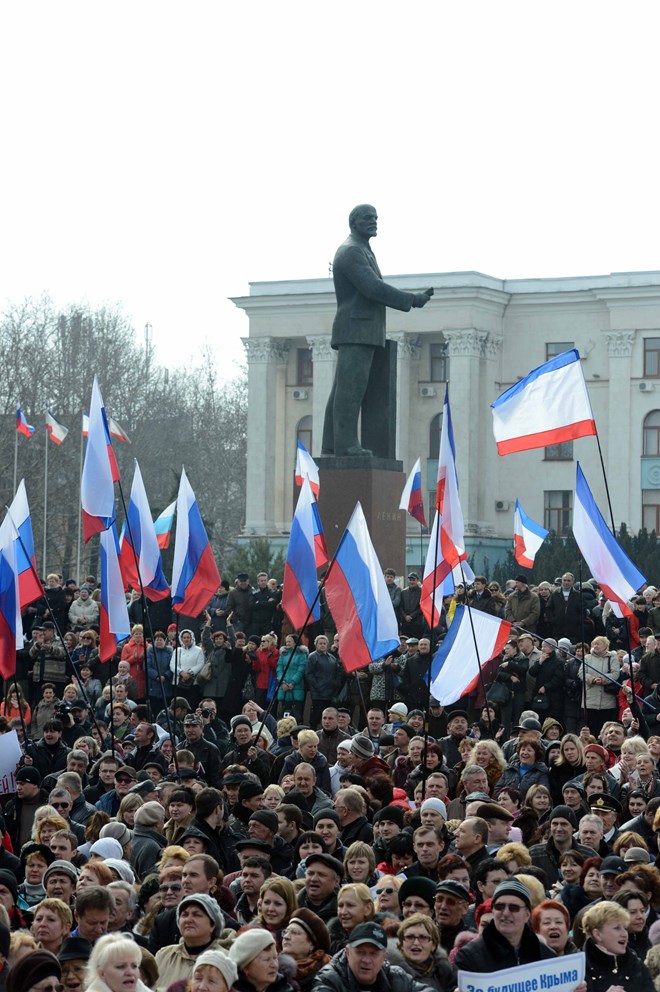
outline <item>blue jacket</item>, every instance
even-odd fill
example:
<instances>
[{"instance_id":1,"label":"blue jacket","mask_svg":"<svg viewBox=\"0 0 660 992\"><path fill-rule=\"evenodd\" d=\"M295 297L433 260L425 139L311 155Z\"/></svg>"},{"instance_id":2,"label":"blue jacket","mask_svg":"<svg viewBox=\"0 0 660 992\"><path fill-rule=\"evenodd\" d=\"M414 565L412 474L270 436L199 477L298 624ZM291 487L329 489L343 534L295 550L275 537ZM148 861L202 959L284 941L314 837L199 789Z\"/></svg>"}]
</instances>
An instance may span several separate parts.
<instances>
[{"instance_id":1,"label":"blue jacket","mask_svg":"<svg viewBox=\"0 0 660 992\"><path fill-rule=\"evenodd\" d=\"M170 698L172 694L172 673L170 669L170 663L172 655L172 650L168 645L160 649L150 645L147 651L146 661L147 675L147 691L149 696L158 697L162 695L161 685L164 686L166 698ZM165 683L157 682L159 674L165 677Z\"/></svg>"},{"instance_id":2,"label":"blue jacket","mask_svg":"<svg viewBox=\"0 0 660 992\"><path fill-rule=\"evenodd\" d=\"M107 813L112 817L116 816L121 801L115 789L113 789L103 795L95 804L96 809Z\"/></svg>"},{"instance_id":3,"label":"blue jacket","mask_svg":"<svg viewBox=\"0 0 660 992\"><path fill-rule=\"evenodd\" d=\"M299 645L286 672L285 682L294 684L293 690L285 690L282 686L278 692L278 701L288 702L297 701L303 701L305 697L305 673L308 656L308 648ZM290 648L283 648L280 653L277 665L276 674L278 682L282 678L285 668L291 657L294 649Z\"/></svg>"}]
</instances>

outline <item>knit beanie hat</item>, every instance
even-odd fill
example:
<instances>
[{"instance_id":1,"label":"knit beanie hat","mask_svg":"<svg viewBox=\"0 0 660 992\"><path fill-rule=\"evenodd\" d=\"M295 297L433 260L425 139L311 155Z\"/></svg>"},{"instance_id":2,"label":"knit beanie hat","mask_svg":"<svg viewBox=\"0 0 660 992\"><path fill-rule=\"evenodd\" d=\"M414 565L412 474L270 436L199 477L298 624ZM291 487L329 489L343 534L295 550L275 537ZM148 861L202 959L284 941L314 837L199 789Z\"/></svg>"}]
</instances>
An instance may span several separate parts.
<instances>
[{"instance_id":1,"label":"knit beanie hat","mask_svg":"<svg viewBox=\"0 0 660 992\"><path fill-rule=\"evenodd\" d=\"M44 873L42 884L45 886L48 878L54 873L67 874L75 884L79 876L79 869L70 862L62 860L54 860Z\"/></svg>"},{"instance_id":2,"label":"knit beanie hat","mask_svg":"<svg viewBox=\"0 0 660 992\"><path fill-rule=\"evenodd\" d=\"M18 895L18 883L15 875L9 870L3 869L0 872L0 884L6 887L12 894L15 902L17 901Z\"/></svg>"},{"instance_id":3,"label":"knit beanie hat","mask_svg":"<svg viewBox=\"0 0 660 992\"><path fill-rule=\"evenodd\" d=\"M359 734L352 738L351 751L354 755L362 761L365 762L374 756L374 746L371 740L363 735Z\"/></svg>"},{"instance_id":4,"label":"knit beanie hat","mask_svg":"<svg viewBox=\"0 0 660 992\"><path fill-rule=\"evenodd\" d=\"M240 803L244 800L249 799L262 794L264 790L262 783L257 783L250 781L245 781L239 786L238 795L238 802Z\"/></svg>"},{"instance_id":5,"label":"knit beanie hat","mask_svg":"<svg viewBox=\"0 0 660 992\"><path fill-rule=\"evenodd\" d=\"M237 967L234 961L221 949L210 949L203 952L196 960L193 969L193 977L199 968L206 965L214 967L221 972L225 981L227 988L231 989L236 982L238 976Z\"/></svg>"},{"instance_id":6,"label":"knit beanie hat","mask_svg":"<svg viewBox=\"0 0 660 992\"><path fill-rule=\"evenodd\" d=\"M500 882L497 886L493 895L492 900L493 906L501 895L513 895L521 899L531 911L531 897L530 892L524 884L513 878Z\"/></svg>"},{"instance_id":7,"label":"knit beanie hat","mask_svg":"<svg viewBox=\"0 0 660 992\"><path fill-rule=\"evenodd\" d=\"M122 848L132 840L132 832L125 824L118 822L111 822L104 825L101 829L99 837L102 839L107 837L112 838L118 841Z\"/></svg>"},{"instance_id":8,"label":"knit beanie hat","mask_svg":"<svg viewBox=\"0 0 660 992\"><path fill-rule=\"evenodd\" d=\"M577 827L577 821L574 813L572 809L565 805L558 805L553 808L550 814L549 819L550 824L556 818L563 818L569 821L574 829Z\"/></svg>"},{"instance_id":9,"label":"knit beanie hat","mask_svg":"<svg viewBox=\"0 0 660 992\"><path fill-rule=\"evenodd\" d=\"M195 904L200 906L209 917L214 924L214 931L216 938L224 928L224 916L216 900L208 894L203 893L201 894L194 894L184 897L177 907L176 914L177 925L179 925L181 911L189 904Z\"/></svg>"},{"instance_id":10,"label":"knit beanie hat","mask_svg":"<svg viewBox=\"0 0 660 992\"><path fill-rule=\"evenodd\" d=\"M6 983L7 992L21 992L32 987L47 978L54 977L59 981L61 977L61 966L54 954L45 950L37 950L29 953L10 969Z\"/></svg>"},{"instance_id":11,"label":"knit beanie hat","mask_svg":"<svg viewBox=\"0 0 660 992\"><path fill-rule=\"evenodd\" d=\"M261 809L252 813L248 821L256 821L267 827L273 834L276 834L278 830L278 818L276 813L268 809Z\"/></svg>"},{"instance_id":12,"label":"knit beanie hat","mask_svg":"<svg viewBox=\"0 0 660 992\"><path fill-rule=\"evenodd\" d=\"M117 840L110 837L106 837L98 840L91 845L90 854L97 854L101 859L110 858L122 858L123 854L123 850L121 844Z\"/></svg>"},{"instance_id":13,"label":"knit beanie hat","mask_svg":"<svg viewBox=\"0 0 660 992\"><path fill-rule=\"evenodd\" d=\"M416 896L420 898L432 908L434 907L435 893L437 883L431 879L423 876L415 876L406 880L399 889L399 903L402 907L406 898L412 896Z\"/></svg>"},{"instance_id":14,"label":"knit beanie hat","mask_svg":"<svg viewBox=\"0 0 660 992\"><path fill-rule=\"evenodd\" d=\"M262 929L253 928L246 931L238 936L231 945L229 952L229 956L239 970L254 960L261 952L275 943L275 939L271 933Z\"/></svg>"},{"instance_id":15,"label":"knit beanie hat","mask_svg":"<svg viewBox=\"0 0 660 992\"><path fill-rule=\"evenodd\" d=\"M132 868L126 861L121 858L105 858L104 863L117 872L121 880L125 881L132 885L136 882L135 875Z\"/></svg>"},{"instance_id":16,"label":"knit beanie hat","mask_svg":"<svg viewBox=\"0 0 660 992\"><path fill-rule=\"evenodd\" d=\"M391 821L397 824L403 830L403 810L400 806L389 805L381 809L374 815L373 822Z\"/></svg>"},{"instance_id":17,"label":"knit beanie hat","mask_svg":"<svg viewBox=\"0 0 660 992\"><path fill-rule=\"evenodd\" d=\"M307 908L303 907L294 911L290 918L290 922L295 921L306 933L312 942L315 949L319 949L328 955L330 952L330 940L328 930L324 922L313 912Z\"/></svg>"},{"instance_id":18,"label":"knit beanie hat","mask_svg":"<svg viewBox=\"0 0 660 992\"><path fill-rule=\"evenodd\" d=\"M430 797L423 802L420 808L420 814L426 810L434 810L440 814L447 821L447 810L446 805L443 801L436 797Z\"/></svg>"},{"instance_id":19,"label":"knit beanie hat","mask_svg":"<svg viewBox=\"0 0 660 992\"><path fill-rule=\"evenodd\" d=\"M339 827L341 826L339 817L335 810L329 807L329 808L322 809L314 815L313 820L314 828L320 820L331 820Z\"/></svg>"}]
</instances>

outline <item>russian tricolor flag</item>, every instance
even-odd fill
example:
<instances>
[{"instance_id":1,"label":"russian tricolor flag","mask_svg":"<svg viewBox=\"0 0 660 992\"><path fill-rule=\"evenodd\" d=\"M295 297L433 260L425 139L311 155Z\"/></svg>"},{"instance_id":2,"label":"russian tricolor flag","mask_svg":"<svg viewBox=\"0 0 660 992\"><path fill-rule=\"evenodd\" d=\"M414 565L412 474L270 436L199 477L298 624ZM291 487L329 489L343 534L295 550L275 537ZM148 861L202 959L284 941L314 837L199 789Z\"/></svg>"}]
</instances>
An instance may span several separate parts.
<instances>
[{"instance_id":1,"label":"russian tricolor flag","mask_svg":"<svg viewBox=\"0 0 660 992\"><path fill-rule=\"evenodd\" d=\"M477 610L471 610L471 620L466 606L458 605L448 632L435 655L431 665L431 694L444 706L450 705L475 688L479 679L479 669L502 651L510 635L511 623Z\"/></svg>"},{"instance_id":2,"label":"russian tricolor flag","mask_svg":"<svg viewBox=\"0 0 660 992\"><path fill-rule=\"evenodd\" d=\"M120 479L120 475L113 449L108 428L107 418L96 376L93 384L86 449L81 482L81 498L84 540L86 544L94 534L108 529L115 520L114 483Z\"/></svg>"},{"instance_id":3,"label":"russian tricolor flag","mask_svg":"<svg viewBox=\"0 0 660 992\"><path fill-rule=\"evenodd\" d=\"M16 556L16 545L19 538L9 513L0 527L0 674L5 680L16 675L16 650L23 647L23 638Z\"/></svg>"},{"instance_id":4,"label":"russian tricolor flag","mask_svg":"<svg viewBox=\"0 0 660 992\"><path fill-rule=\"evenodd\" d=\"M427 526L425 515L422 494L421 459L418 458L409 475L404 488L401 498L399 508L405 510L423 526Z\"/></svg>"},{"instance_id":5,"label":"russian tricolor flag","mask_svg":"<svg viewBox=\"0 0 660 992\"><path fill-rule=\"evenodd\" d=\"M135 589L140 589L140 576L145 595L151 602L166 598L170 590L162 569L161 555L144 485L137 459L130 498L127 508L127 525L123 533L123 540L121 544L120 563L125 585L129 584Z\"/></svg>"},{"instance_id":6,"label":"russian tricolor flag","mask_svg":"<svg viewBox=\"0 0 660 992\"><path fill-rule=\"evenodd\" d=\"M316 567L321 568L328 562L329 558L324 532L317 503L313 498L312 505L313 528L316 563Z\"/></svg>"},{"instance_id":7,"label":"russian tricolor flag","mask_svg":"<svg viewBox=\"0 0 660 992\"><path fill-rule=\"evenodd\" d=\"M523 510L520 502L516 500L514 516L514 557L517 563L524 567L533 568L535 556L543 543L549 532L531 519Z\"/></svg>"},{"instance_id":8,"label":"russian tricolor flag","mask_svg":"<svg viewBox=\"0 0 660 992\"><path fill-rule=\"evenodd\" d=\"M118 641L126 639L130 634L130 624L122 576L119 561L119 546L115 527L113 523L109 528L103 531L100 536L100 561L101 583L100 616L100 661L106 662L116 654Z\"/></svg>"},{"instance_id":9,"label":"russian tricolor flag","mask_svg":"<svg viewBox=\"0 0 660 992\"><path fill-rule=\"evenodd\" d=\"M493 429L499 455L553 445L596 433L596 427L577 349L572 349L553 358L534 370L499 396L491 406L493 414Z\"/></svg>"},{"instance_id":10,"label":"russian tricolor flag","mask_svg":"<svg viewBox=\"0 0 660 992\"><path fill-rule=\"evenodd\" d=\"M318 589L314 508L316 506L308 477L304 476L292 523L285 564L282 598L282 606L296 630L302 629L307 620L320 620L320 603L318 597ZM315 607L310 615L311 604Z\"/></svg>"},{"instance_id":11,"label":"russian tricolor flag","mask_svg":"<svg viewBox=\"0 0 660 992\"><path fill-rule=\"evenodd\" d=\"M19 405L16 412L16 428L18 432L29 438L35 433L35 428L28 423Z\"/></svg>"},{"instance_id":12,"label":"russian tricolor flag","mask_svg":"<svg viewBox=\"0 0 660 992\"><path fill-rule=\"evenodd\" d=\"M220 584L221 580L202 520L194 493L189 483L184 469L182 469L176 509L176 528L172 584L172 600L174 609L178 612L191 616L196 616L205 608Z\"/></svg>"},{"instance_id":13,"label":"russian tricolor flag","mask_svg":"<svg viewBox=\"0 0 660 992\"><path fill-rule=\"evenodd\" d=\"M298 486L302 486L304 477L308 477L310 481L310 485L315 498L318 498L320 487L318 467L304 445L298 439L297 444L295 476L295 481Z\"/></svg>"},{"instance_id":14,"label":"russian tricolor flag","mask_svg":"<svg viewBox=\"0 0 660 992\"><path fill-rule=\"evenodd\" d=\"M45 418L45 425L51 439L56 445L61 445L68 433L68 429L58 421L50 411L46 411Z\"/></svg>"},{"instance_id":15,"label":"russian tricolor flag","mask_svg":"<svg viewBox=\"0 0 660 992\"><path fill-rule=\"evenodd\" d=\"M9 509L9 514L17 533L15 544L15 553L19 586L20 605L22 609L41 597L44 591L38 577L31 519L24 480L21 480L14 498Z\"/></svg>"},{"instance_id":16,"label":"russian tricolor flag","mask_svg":"<svg viewBox=\"0 0 660 992\"><path fill-rule=\"evenodd\" d=\"M576 499L573 514L573 533L582 555L617 616L632 616L628 602L646 583L646 579L624 552L607 526L597 506L578 462L576 473Z\"/></svg>"},{"instance_id":17,"label":"russian tricolor flag","mask_svg":"<svg viewBox=\"0 0 660 992\"><path fill-rule=\"evenodd\" d=\"M380 565L371 541L361 504L358 502L347 526L327 575L325 585L327 600L340 637L342 665L349 672L362 668L396 650L399 645L398 624Z\"/></svg>"},{"instance_id":18,"label":"russian tricolor flag","mask_svg":"<svg viewBox=\"0 0 660 992\"><path fill-rule=\"evenodd\" d=\"M166 507L157 518L154 524L158 545L161 550L169 548L171 534L176 506L176 500Z\"/></svg>"}]
</instances>

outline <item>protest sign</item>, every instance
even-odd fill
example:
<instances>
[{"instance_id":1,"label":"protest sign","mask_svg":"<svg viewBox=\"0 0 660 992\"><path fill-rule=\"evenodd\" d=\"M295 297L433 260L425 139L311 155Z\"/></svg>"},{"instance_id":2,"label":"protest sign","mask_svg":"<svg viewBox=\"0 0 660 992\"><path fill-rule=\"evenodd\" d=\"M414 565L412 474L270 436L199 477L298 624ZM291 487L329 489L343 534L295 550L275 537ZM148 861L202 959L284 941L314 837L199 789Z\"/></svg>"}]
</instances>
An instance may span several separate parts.
<instances>
[{"instance_id":1,"label":"protest sign","mask_svg":"<svg viewBox=\"0 0 660 992\"><path fill-rule=\"evenodd\" d=\"M22 755L16 731L14 730L0 736L0 795L12 794L16 792L15 772Z\"/></svg>"},{"instance_id":2,"label":"protest sign","mask_svg":"<svg viewBox=\"0 0 660 992\"><path fill-rule=\"evenodd\" d=\"M585 970L585 957L583 952L541 961L498 972L477 973L458 970L458 992L544 992L549 989L555 992L573 992L577 985L584 980Z\"/></svg>"}]
</instances>

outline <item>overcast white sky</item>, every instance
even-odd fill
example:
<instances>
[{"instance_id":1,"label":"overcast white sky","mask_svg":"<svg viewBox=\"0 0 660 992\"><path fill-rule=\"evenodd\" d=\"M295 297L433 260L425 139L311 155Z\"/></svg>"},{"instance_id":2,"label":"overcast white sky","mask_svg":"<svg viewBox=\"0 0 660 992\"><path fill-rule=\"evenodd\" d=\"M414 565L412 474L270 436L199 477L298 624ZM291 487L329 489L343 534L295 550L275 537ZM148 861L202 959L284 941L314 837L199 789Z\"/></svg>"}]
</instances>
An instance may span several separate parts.
<instances>
[{"instance_id":1,"label":"overcast white sky","mask_svg":"<svg viewBox=\"0 0 660 992\"><path fill-rule=\"evenodd\" d=\"M335 248L347 233L347 211L366 199L378 207L381 229L375 248L384 273L478 270L503 278L583 274L658 268L658 5L653 3L568 2L426 3L355 0L330 4L146 0L4 4L0 13L0 80L2 84L2 210L0 216L0 302L49 291L61 305L85 299L92 304L120 301L140 334L150 321L159 358L171 366L185 365L205 341L215 344L221 364L243 356L238 338L247 332L247 318L226 298L247 293L249 281L326 276Z\"/></svg>"}]
</instances>

